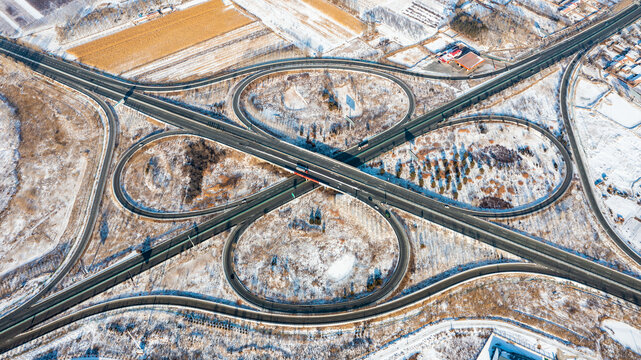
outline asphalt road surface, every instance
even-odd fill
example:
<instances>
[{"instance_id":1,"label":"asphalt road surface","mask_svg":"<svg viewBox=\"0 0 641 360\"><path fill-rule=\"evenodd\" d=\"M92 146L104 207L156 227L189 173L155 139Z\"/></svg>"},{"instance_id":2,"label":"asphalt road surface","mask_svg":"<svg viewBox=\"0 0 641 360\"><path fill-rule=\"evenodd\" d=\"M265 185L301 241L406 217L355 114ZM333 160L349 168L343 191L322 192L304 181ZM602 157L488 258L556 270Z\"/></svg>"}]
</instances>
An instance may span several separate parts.
<instances>
[{"instance_id":1,"label":"asphalt road surface","mask_svg":"<svg viewBox=\"0 0 641 360\"><path fill-rule=\"evenodd\" d=\"M117 101L124 100L125 104L159 120L198 134L291 170L301 163L308 167L310 175L321 183L367 202L378 202L404 210L547 267L536 271L564 277L596 288L636 304L641 304L641 284L640 280L473 215L366 174L353 167L434 128L437 124L479 101L499 92L566 57L602 41L640 16L641 10L636 4L621 13L583 31L578 35L553 46L516 64L485 83L472 89L453 101L427 114L394 127L369 140L369 146L361 151L340 153L332 159L229 124L220 118L213 118L138 92L146 89L33 51L4 40L0 41L0 51L26 63L34 69L58 81L86 89ZM262 192L252 200L233 208L194 228L54 294L18 314L12 313L0 323L0 349L4 351L14 346L30 333L20 334L85 300L213 236L274 209L291 199L290 188L280 193L275 186ZM331 65L335 69L361 69L397 71L382 65L342 59L306 59L266 64L217 77L221 79L275 67L296 69L306 63L315 67ZM408 304L395 300L377 306L337 313L288 318L306 324L324 324L358 320L399 309ZM240 309L223 310L221 305L208 304L222 313L233 311L246 319L270 322L283 315ZM294 185L294 197L303 194L318 186L312 182L289 179ZM430 294L420 291L405 297L418 301ZM443 281L452 281L451 286L459 282L463 272ZM122 303L111 303L122 307L123 303L135 301L130 299ZM106 312L110 305L99 305ZM163 90L162 86L156 86L154 91ZM182 88L198 86L193 83ZM178 89L167 85L164 89Z\"/></svg>"}]
</instances>

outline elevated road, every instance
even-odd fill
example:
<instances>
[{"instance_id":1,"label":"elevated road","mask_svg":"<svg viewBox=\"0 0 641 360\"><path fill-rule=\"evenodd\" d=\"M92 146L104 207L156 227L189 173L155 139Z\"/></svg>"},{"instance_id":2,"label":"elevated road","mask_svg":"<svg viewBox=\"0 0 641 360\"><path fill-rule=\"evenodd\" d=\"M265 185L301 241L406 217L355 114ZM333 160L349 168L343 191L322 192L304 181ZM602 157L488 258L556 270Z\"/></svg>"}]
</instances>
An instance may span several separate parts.
<instances>
[{"instance_id":1,"label":"elevated road","mask_svg":"<svg viewBox=\"0 0 641 360\"><path fill-rule=\"evenodd\" d=\"M362 199L384 202L505 250L555 269L567 277L637 304L641 302L641 285L639 280L502 227L449 208L431 199L425 198L414 199L415 193L386 183L333 159L329 159L300 149L294 150L281 142L275 145L261 139L257 143L255 134L163 102L108 82L100 83L99 77L92 77L90 73L66 73L62 65L59 69L31 59L21 51L9 53L49 76L73 81L107 97L124 100L128 105L163 121L194 130L202 135L288 168L302 161L309 165L310 173L320 181ZM0 338L7 339L67 309L71 306L129 278L130 272L136 274L190 247L193 240L202 241L262 212L267 212L290 196L289 192L277 195L262 204L257 201L235 208L207 223L207 227L184 233L145 252L41 301L12 322L0 332ZM470 91L460 98L440 109L440 114L432 113L408 123L402 134L379 140L358 156L376 153L412 138L422 130L503 89L568 55L603 39L640 16L639 5L634 5L613 19L609 19L589 29L565 44L567 48L556 48L559 53L547 53L488 82ZM314 184L302 183L296 190L308 191ZM332 315L348 319L354 312Z\"/></svg>"}]
</instances>

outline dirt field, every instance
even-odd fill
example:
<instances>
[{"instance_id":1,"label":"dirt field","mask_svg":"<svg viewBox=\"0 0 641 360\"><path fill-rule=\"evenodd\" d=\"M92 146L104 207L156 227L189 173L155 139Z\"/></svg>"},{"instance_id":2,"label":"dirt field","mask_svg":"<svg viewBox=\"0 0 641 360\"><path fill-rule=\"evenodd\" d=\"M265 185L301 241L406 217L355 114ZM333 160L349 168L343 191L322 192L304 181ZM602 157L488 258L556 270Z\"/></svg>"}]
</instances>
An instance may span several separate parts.
<instances>
[{"instance_id":1,"label":"dirt field","mask_svg":"<svg viewBox=\"0 0 641 360\"><path fill-rule=\"evenodd\" d=\"M119 73L163 57L219 35L243 26L253 21L233 8L224 6L221 0L212 0L201 5L195 6L186 10L172 13L161 18L73 48L68 51L77 57L83 62L108 71Z\"/></svg>"},{"instance_id":2,"label":"dirt field","mask_svg":"<svg viewBox=\"0 0 641 360\"><path fill-rule=\"evenodd\" d=\"M329 3L324 0L301 0L305 3L317 9L331 18L338 23L344 26L352 31L356 33L361 33L363 30L363 24L357 19L334 5Z\"/></svg>"},{"instance_id":3,"label":"dirt field","mask_svg":"<svg viewBox=\"0 0 641 360\"><path fill-rule=\"evenodd\" d=\"M266 61L282 57L300 57L304 54L292 46L286 41L259 21L248 24L202 42L188 48L171 54L165 57L124 72L121 76L148 81L160 81L164 80L177 81L196 76L202 76L220 71L227 68L237 68L248 62L257 61Z\"/></svg>"}]
</instances>

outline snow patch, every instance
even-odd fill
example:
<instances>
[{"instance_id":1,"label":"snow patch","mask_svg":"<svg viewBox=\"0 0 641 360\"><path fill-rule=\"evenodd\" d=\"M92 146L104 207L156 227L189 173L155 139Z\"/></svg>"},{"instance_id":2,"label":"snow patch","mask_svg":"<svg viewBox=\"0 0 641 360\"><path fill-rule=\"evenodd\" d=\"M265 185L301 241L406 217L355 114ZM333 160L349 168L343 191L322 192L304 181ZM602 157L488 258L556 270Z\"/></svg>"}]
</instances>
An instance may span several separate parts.
<instances>
[{"instance_id":1,"label":"snow patch","mask_svg":"<svg viewBox=\"0 0 641 360\"><path fill-rule=\"evenodd\" d=\"M633 327L625 323L611 319L607 319L601 322L601 329L608 333L610 337L624 346L641 355L641 330Z\"/></svg>"},{"instance_id":2,"label":"snow patch","mask_svg":"<svg viewBox=\"0 0 641 360\"><path fill-rule=\"evenodd\" d=\"M641 108L638 106L628 101L624 98L614 92L611 92L602 99L600 102L597 111L606 117L627 128L633 128L640 124L641 124Z\"/></svg>"},{"instance_id":3,"label":"snow patch","mask_svg":"<svg viewBox=\"0 0 641 360\"><path fill-rule=\"evenodd\" d=\"M295 86L292 86L287 89L283 95L283 102L286 108L290 110L301 110L307 108L307 102L300 94L296 89Z\"/></svg>"},{"instance_id":4,"label":"snow patch","mask_svg":"<svg viewBox=\"0 0 641 360\"><path fill-rule=\"evenodd\" d=\"M577 83L576 88L580 90L577 92L575 102L576 105L582 107L591 107L595 104L608 92L608 88L607 84L596 82L590 81L584 78L580 78Z\"/></svg>"},{"instance_id":5,"label":"snow patch","mask_svg":"<svg viewBox=\"0 0 641 360\"><path fill-rule=\"evenodd\" d=\"M330 265L327 271L327 274L330 279L334 281L340 281L348 277L352 270L354 266L356 259L353 254L344 254L337 260Z\"/></svg>"},{"instance_id":6,"label":"snow patch","mask_svg":"<svg viewBox=\"0 0 641 360\"><path fill-rule=\"evenodd\" d=\"M0 214L7 207L18 186L17 165L20 156L18 149L20 134L20 122L15 116L15 111L0 97L0 174L3 174L0 178Z\"/></svg>"}]
</instances>

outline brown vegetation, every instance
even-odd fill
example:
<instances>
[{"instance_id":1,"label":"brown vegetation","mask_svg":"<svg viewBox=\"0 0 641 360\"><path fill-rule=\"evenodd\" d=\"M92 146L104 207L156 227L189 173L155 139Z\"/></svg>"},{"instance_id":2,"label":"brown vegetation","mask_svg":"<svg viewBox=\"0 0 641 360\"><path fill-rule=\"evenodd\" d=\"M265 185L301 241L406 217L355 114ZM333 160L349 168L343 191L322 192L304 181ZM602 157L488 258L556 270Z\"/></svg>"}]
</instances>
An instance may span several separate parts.
<instances>
[{"instance_id":1,"label":"brown vegetation","mask_svg":"<svg viewBox=\"0 0 641 360\"><path fill-rule=\"evenodd\" d=\"M202 190L202 183L204 172L210 165L219 162L222 156L225 156L226 151L222 149L218 151L214 148L205 143L202 139L196 142L192 142L187 145L186 152L187 161L183 166L183 171L189 176L189 184L185 191L185 199L186 203L191 203L192 200L201 194Z\"/></svg>"},{"instance_id":2,"label":"brown vegetation","mask_svg":"<svg viewBox=\"0 0 641 360\"><path fill-rule=\"evenodd\" d=\"M510 202L500 198L491 196L486 196L481 199L479 205L480 208L495 209L509 209L513 207Z\"/></svg>"},{"instance_id":3,"label":"brown vegetation","mask_svg":"<svg viewBox=\"0 0 641 360\"><path fill-rule=\"evenodd\" d=\"M159 19L145 23L70 49L70 53L78 57L80 61L105 70L117 73L145 64L247 24L253 20L233 9L229 9L219 0L213 0L200 5L164 16Z\"/></svg>"}]
</instances>

